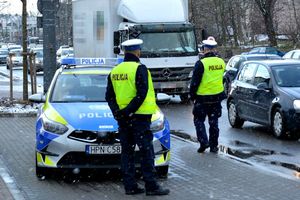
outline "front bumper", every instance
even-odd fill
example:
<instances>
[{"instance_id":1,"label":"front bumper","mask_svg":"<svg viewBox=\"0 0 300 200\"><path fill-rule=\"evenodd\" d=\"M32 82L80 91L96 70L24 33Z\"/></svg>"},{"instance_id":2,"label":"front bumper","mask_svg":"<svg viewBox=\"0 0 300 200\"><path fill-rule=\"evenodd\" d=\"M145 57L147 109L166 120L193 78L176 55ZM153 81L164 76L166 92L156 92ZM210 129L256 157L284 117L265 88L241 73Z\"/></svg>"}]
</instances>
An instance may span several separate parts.
<instances>
[{"instance_id":1,"label":"front bumper","mask_svg":"<svg viewBox=\"0 0 300 200\"><path fill-rule=\"evenodd\" d=\"M120 168L121 164L121 154L117 154L91 155L86 153L86 145L97 145L90 143L72 139L68 136L75 131L71 129L66 133L58 137L41 129L37 129L37 146L36 150L37 166L39 167L72 169L73 168L94 168L92 169L101 168ZM170 134L169 125L166 121L165 128L161 131L154 133L153 143L155 155L155 166L165 166L169 164L170 156ZM138 148L136 148L135 158L136 164L136 168L140 166L139 162L140 158ZM40 148L40 143L49 143L42 148Z\"/></svg>"},{"instance_id":2,"label":"front bumper","mask_svg":"<svg viewBox=\"0 0 300 200\"><path fill-rule=\"evenodd\" d=\"M291 110L285 113L285 115L286 122L289 122L287 123L286 124L286 128L290 131L295 132L300 130L300 114L299 112L295 112L295 110Z\"/></svg>"},{"instance_id":3,"label":"front bumper","mask_svg":"<svg viewBox=\"0 0 300 200\"><path fill-rule=\"evenodd\" d=\"M154 86L154 89L156 93L162 92L160 93L166 93L171 95L189 93L189 86L191 81L189 80L187 81L179 81L161 82L153 82Z\"/></svg>"}]
</instances>

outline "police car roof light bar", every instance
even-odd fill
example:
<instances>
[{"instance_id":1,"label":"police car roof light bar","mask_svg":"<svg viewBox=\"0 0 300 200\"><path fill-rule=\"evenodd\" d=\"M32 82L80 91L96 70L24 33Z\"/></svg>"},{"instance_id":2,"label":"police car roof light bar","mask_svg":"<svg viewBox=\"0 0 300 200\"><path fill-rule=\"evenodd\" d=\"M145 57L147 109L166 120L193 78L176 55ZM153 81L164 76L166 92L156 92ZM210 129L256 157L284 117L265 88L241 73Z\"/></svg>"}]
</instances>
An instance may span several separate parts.
<instances>
[{"instance_id":1,"label":"police car roof light bar","mask_svg":"<svg viewBox=\"0 0 300 200\"><path fill-rule=\"evenodd\" d=\"M123 58L63 58L61 61L61 65L74 66L79 66L77 65L84 66L97 66L112 67L123 62Z\"/></svg>"}]
</instances>

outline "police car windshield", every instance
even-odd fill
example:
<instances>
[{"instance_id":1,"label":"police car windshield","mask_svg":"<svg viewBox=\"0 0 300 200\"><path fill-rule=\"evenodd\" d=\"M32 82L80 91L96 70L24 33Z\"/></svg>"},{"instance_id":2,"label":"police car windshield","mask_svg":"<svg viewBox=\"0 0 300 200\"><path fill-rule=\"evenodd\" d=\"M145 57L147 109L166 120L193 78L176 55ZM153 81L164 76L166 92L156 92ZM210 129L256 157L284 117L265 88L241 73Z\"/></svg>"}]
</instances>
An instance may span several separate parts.
<instances>
[{"instance_id":1,"label":"police car windshield","mask_svg":"<svg viewBox=\"0 0 300 200\"><path fill-rule=\"evenodd\" d=\"M76 74L73 73L69 74L63 74L59 75L56 81L51 97L51 102L55 103L76 102L105 102L105 94L107 82L107 75L97 74Z\"/></svg>"}]
</instances>

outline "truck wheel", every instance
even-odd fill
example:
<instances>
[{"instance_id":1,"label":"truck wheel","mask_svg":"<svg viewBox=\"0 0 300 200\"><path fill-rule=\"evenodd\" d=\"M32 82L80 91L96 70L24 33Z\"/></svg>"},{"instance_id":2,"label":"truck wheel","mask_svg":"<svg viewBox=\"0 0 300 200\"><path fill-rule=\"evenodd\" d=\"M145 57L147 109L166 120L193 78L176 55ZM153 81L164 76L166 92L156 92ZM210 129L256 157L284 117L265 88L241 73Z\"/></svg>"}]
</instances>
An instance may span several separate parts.
<instances>
[{"instance_id":1,"label":"truck wheel","mask_svg":"<svg viewBox=\"0 0 300 200\"><path fill-rule=\"evenodd\" d=\"M157 176L160 178L167 178L168 177L168 173L169 165L165 165L167 166L162 166L156 167Z\"/></svg>"},{"instance_id":2,"label":"truck wheel","mask_svg":"<svg viewBox=\"0 0 300 200\"><path fill-rule=\"evenodd\" d=\"M186 104L190 102L189 94L181 94L180 97L182 103Z\"/></svg>"},{"instance_id":3,"label":"truck wheel","mask_svg":"<svg viewBox=\"0 0 300 200\"><path fill-rule=\"evenodd\" d=\"M233 100L232 99L229 103L228 108L228 118L230 125L234 128L241 128L243 126L244 122L244 120L239 117L238 114L236 107Z\"/></svg>"}]
</instances>

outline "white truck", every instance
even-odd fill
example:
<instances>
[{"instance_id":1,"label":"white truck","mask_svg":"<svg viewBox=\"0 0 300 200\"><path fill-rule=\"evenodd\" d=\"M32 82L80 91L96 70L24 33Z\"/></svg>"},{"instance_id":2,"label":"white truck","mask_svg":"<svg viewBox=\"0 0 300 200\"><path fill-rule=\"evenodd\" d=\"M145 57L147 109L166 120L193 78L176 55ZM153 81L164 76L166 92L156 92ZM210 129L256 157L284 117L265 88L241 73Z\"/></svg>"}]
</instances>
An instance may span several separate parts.
<instances>
[{"instance_id":1,"label":"white truck","mask_svg":"<svg viewBox=\"0 0 300 200\"><path fill-rule=\"evenodd\" d=\"M178 94L184 101L188 99L189 84L192 76L192 72L194 65L198 58L198 52L195 34L194 27L188 20L188 0L73 0L73 35L74 51L75 57L104 57L108 58L115 57L123 57L123 52L120 48L120 44L127 39L138 38L143 40L141 55L141 62L147 66L152 75L155 91L165 93L171 95Z\"/></svg>"}]
</instances>

